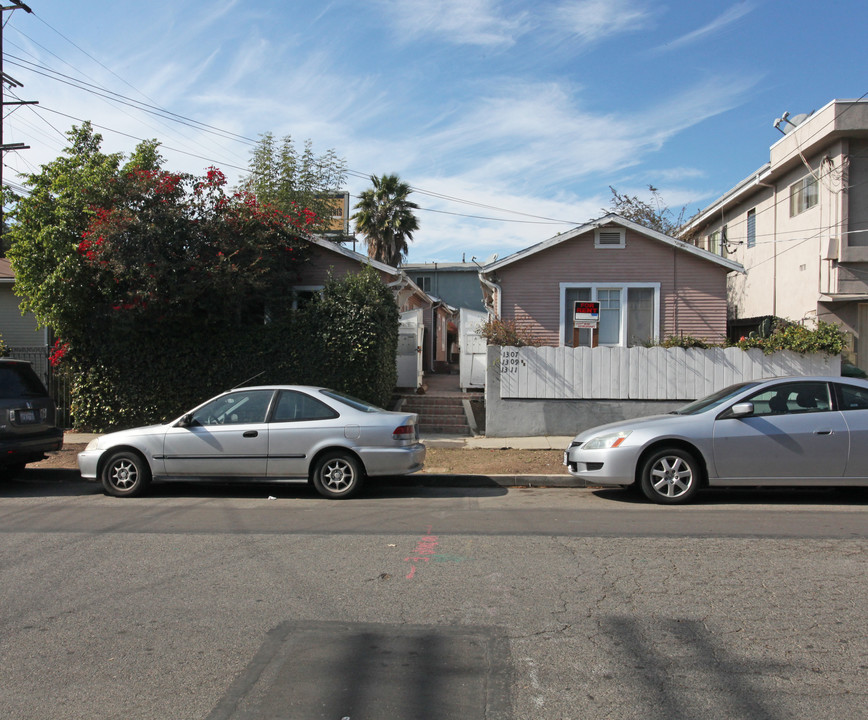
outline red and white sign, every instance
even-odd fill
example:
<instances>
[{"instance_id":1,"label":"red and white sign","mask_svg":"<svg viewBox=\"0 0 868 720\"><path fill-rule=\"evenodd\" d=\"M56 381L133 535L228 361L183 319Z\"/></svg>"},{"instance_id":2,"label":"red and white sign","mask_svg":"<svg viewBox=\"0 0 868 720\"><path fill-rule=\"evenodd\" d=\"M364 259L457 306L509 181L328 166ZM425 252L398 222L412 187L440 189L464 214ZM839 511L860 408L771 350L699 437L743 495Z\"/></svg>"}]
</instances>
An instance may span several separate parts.
<instances>
[{"instance_id":1,"label":"red and white sign","mask_svg":"<svg viewBox=\"0 0 868 720\"><path fill-rule=\"evenodd\" d=\"M574 328L597 328L599 320L599 302L581 301L574 301Z\"/></svg>"}]
</instances>

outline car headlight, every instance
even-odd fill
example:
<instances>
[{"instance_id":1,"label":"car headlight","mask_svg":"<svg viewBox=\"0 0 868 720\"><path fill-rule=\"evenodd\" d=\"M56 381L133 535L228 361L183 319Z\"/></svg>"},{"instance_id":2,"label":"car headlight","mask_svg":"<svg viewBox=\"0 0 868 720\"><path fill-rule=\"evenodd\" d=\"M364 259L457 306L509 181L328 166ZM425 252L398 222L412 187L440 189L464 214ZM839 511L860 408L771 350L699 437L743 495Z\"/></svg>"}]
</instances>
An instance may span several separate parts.
<instances>
[{"instance_id":1,"label":"car headlight","mask_svg":"<svg viewBox=\"0 0 868 720\"><path fill-rule=\"evenodd\" d=\"M620 432L597 436L586 442L583 446L584 450L606 449L613 448L620 446L626 438L630 435L632 431L622 431Z\"/></svg>"},{"instance_id":2,"label":"car headlight","mask_svg":"<svg viewBox=\"0 0 868 720\"><path fill-rule=\"evenodd\" d=\"M100 438L94 438L88 443L86 447L86 451L92 451L98 449L99 443Z\"/></svg>"}]
</instances>

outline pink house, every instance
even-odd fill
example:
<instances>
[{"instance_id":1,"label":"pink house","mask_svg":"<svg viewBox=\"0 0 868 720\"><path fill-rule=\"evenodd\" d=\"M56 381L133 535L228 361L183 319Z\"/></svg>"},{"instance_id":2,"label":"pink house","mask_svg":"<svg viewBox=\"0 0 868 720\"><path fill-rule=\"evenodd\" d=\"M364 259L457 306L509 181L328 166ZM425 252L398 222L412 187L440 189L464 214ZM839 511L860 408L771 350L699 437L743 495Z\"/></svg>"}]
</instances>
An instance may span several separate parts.
<instances>
[{"instance_id":1,"label":"pink house","mask_svg":"<svg viewBox=\"0 0 868 720\"><path fill-rule=\"evenodd\" d=\"M742 265L611 213L483 267L479 275L488 312L506 321L511 321L545 346L623 346L646 345L671 336L688 335L718 343L726 338L727 306L727 274L744 272ZM597 330L574 328L576 302L599 302L599 318Z\"/></svg>"}]
</instances>

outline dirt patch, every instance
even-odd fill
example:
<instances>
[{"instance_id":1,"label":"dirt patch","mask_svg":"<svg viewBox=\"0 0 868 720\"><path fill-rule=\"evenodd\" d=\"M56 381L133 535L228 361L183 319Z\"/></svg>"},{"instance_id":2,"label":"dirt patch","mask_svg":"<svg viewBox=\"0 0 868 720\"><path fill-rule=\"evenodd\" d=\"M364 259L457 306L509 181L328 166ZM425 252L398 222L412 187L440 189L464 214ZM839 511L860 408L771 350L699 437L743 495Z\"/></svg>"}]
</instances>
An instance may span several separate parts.
<instances>
[{"instance_id":1,"label":"dirt patch","mask_svg":"<svg viewBox=\"0 0 868 720\"><path fill-rule=\"evenodd\" d=\"M64 444L63 448L59 451L47 453L48 457L44 460L37 463L28 464L28 468L69 469L78 469L77 454L85 449L86 444Z\"/></svg>"},{"instance_id":2,"label":"dirt patch","mask_svg":"<svg viewBox=\"0 0 868 720\"><path fill-rule=\"evenodd\" d=\"M496 474L519 475L568 474L563 464L563 452L559 450L485 449L445 448L428 447L426 457L424 472L432 474L460 474L487 475ZM47 459L27 466L32 468L77 469L77 454L86 448L84 444L67 444L59 451L50 453Z\"/></svg>"},{"instance_id":3,"label":"dirt patch","mask_svg":"<svg viewBox=\"0 0 868 720\"><path fill-rule=\"evenodd\" d=\"M428 447L426 457L424 472L434 474L458 474L489 475L494 474L525 475L569 474L563 463L563 451L557 450L439 448Z\"/></svg>"}]
</instances>

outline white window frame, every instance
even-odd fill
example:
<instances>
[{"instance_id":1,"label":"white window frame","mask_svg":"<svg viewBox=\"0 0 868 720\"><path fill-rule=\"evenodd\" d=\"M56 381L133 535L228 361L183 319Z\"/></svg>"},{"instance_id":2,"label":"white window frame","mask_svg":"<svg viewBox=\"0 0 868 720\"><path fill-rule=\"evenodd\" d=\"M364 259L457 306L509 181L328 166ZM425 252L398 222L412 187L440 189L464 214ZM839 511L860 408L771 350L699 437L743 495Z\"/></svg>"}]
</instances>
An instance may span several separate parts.
<instances>
[{"instance_id":1,"label":"white window frame","mask_svg":"<svg viewBox=\"0 0 868 720\"><path fill-rule=\"evenodd\" d=\"M661 284L657 282L629 282L625 283L616 281L605 283L571 282L563 282L559 284L560 310L560 346L567 346L567 338L572 336L573 326L566 323L566 291L574 289L591 289L591 302L597 301L598 295L598 290L620 290L620 297L621 317L619 333L619 341L617 345L600 345L608 347L627 347L627 328L626 317L628 289L633 288L649 288L654 290L653 327L652 342L658 342L660 335L660 292Z\"/></svg>"},{"instance_id":2,"label":"white window frame","mask_svg":"<svg viewBox=\"0 0 868 720\"><path fill-rule=\"evenodd\" d=\"M819 184L817 180L813 175L809 174L792 184L789 189L789 203L790 217L794 217L818 205L819 203ZM812 189L810 193L808 189Z\"/></svg>"},{"instance_id":3,"label":"white window frame","mask_svg":"<svg viewBox=\"0 0 868 720\"><path fill-rule=\"evenodd\" d=\"M595 248L604 249L621 249L625 248L626 244L625 240L626 236L626 228L602 227L604 228L596 228L594 232L594 242ZM618 244L608 243L600 243L600 237L601 233L614 233L616 232L620 235L620 240Z\"/></svg>"}]
</instances>

